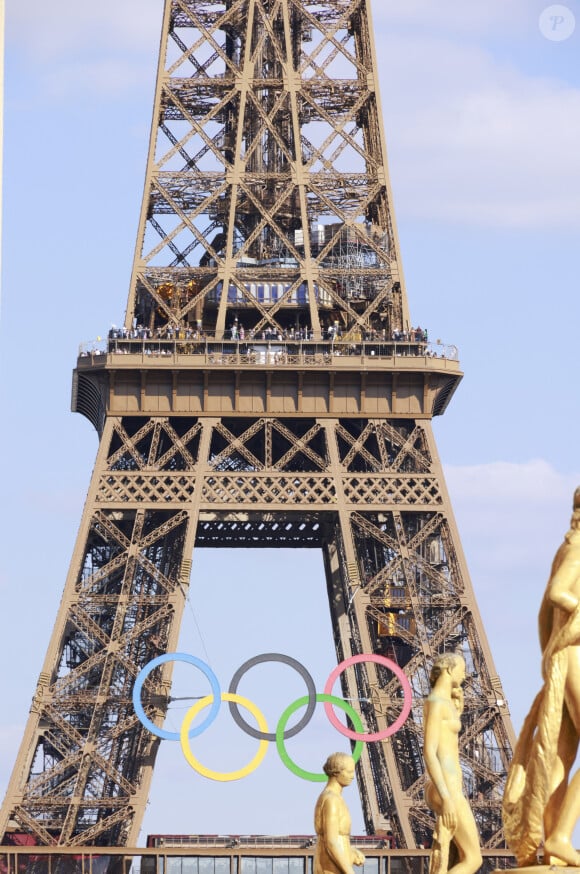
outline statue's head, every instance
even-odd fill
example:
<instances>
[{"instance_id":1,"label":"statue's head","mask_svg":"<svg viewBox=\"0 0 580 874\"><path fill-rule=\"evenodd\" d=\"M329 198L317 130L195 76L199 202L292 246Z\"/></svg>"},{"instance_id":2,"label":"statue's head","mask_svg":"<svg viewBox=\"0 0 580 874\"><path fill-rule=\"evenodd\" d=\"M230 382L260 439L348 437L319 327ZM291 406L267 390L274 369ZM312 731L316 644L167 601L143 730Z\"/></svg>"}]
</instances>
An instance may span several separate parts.
<instances>
[{"instance_id":1,"label":"statue's head","mask_svg":"<svg viewBox=\"0 0 580 874\"><path fill-rule=\"evenodd\" d=\"M350 765L353 761L352 756L347 753L337 752L329 756L323 766L323 771L329 778L338 776L345 768L346 765Z\"/></svg>"},{"instance_id":2,"label":"statue's head","mask_svg":"<svg viewBox=\"0 0 580 874\"><path fill-rule=\"evenodd\" d=\"M572 517L571 524L573 528L580 529L580 487L577 487L574 493L573 502L573 513Z\"/></svg>"},{"instance_id":3,"label":"statue's head","mask_svg":"<svg viewBox=\"0 0 580 874\"><path fill-rule=\"evenodd\" d=\"M460 665L464 665L465 663L463 657L458 653L451 652L441 654L435 658L430 675L430 683L432 688L441 675L446 670L451 671Z\"/></svg>"}]
</instances>

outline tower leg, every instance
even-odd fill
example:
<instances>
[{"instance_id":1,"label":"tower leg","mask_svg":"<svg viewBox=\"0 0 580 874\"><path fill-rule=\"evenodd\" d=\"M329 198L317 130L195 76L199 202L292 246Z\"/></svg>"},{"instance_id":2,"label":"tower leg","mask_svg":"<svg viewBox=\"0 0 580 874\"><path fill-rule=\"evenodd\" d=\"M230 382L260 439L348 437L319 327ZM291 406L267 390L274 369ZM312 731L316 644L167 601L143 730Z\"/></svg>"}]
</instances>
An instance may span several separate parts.
<instances>
[{"instance_id":1,"label":"tower leg","mask_svg":"<svg viewBox=\"0 0 580 874\"><path fill-rule=\"evenodd\" d=\"M179 433L168 420L149 420L145 424L111 418L106 423L61 604L31 709L19 755L2 809L1 834L9 828L33 833L39 843L135 845L148 794L159 741L137 720L132 703L132 689L139 670L154 657L176 648L187 589L200 504L201 480L206 466L214 421L179 423ZM171 663L153 672L146 684L150 717L160 725L168 706ZM172 481L174 501L159 502L158 495Z\"/></svg>"}]
</instances>

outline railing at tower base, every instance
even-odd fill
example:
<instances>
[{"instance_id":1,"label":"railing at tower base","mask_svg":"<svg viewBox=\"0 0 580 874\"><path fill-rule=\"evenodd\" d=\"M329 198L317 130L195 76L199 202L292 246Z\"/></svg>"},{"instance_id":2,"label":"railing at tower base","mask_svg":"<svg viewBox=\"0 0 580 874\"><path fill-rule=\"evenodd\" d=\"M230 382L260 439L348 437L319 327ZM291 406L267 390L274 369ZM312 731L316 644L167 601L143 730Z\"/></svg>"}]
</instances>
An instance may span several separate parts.
<instances>
[{"instance_id":1,"label":"railing at tower base","mask_svg":"<svg viewBox=\"0 0 580 874\"><path fill-rule=\"evenodd\" d=\"M0 846L0 874L312 874L316 837L309 835L290 836L236 835L198 836L156 836L150 839L148 848L58 847ZM355 870L361 874L428 874L430 857L429 849L408 850L390 848L388 836L352 837L352 843L365 854L365 865ZM515 868L515 859L508 850L482 850L483 864L481 872Z\"/></svg>"}]
</instances>

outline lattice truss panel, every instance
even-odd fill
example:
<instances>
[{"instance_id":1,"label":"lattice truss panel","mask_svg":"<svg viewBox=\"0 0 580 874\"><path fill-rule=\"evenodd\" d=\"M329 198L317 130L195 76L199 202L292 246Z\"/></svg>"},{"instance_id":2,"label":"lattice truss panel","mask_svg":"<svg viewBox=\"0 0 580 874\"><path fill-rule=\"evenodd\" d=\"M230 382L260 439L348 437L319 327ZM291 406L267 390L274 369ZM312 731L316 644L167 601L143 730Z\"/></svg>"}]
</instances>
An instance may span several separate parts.
<instances>
[{"instance_id":1,"label":"lattice truss panel","mask_svg":"<svg viewBox=\"0 0 580 874\"><path fill-rule=\"evenodd\" d=\"M201 502L208 505L325 506L336 504L342 489L349 503L365 505L389 502L416 505L439 503L443 501L437 476L432 471L423 428L412 420L399 422L396 426L386 421L345 420L337 423L336 434L340 455L340 481L336 481L337 471L330 468L325 423L313 419L237 418L218 422L212 431L209 463L201 478L195 457L201 426L200 422L186 419L128 420L116 423L113 449L105 472L99 482L98 502L123 504L134 501L187 503L193 496L197 479Z\"/></svg>"},{"instance_id":2,"label":"lattice truss panel","mask_svg":"<svg viewBox=\"0 0 580 874\"><path fill-rule=\"evenodd\" d=\"M13 819L41 843L80 844L123 844L134 812L133 798L144 762L152 755L153 738L136 719L130 695L140 665L167 649L168 635L173 623L175 590L179 583L179 564L187 518L185 511L131 509L121 512L93 511L87 533L83 557L71 591L66 592L51 648L52 667L41 674L31 713L37 717L36 741L31 748L30 773L22 797L11 814Z\"/></svg>"},{"instance_id":3,"label":"lattice truss panel","mask_svg":"<svg viewBox=\"0 0 580 874\"><path fill-rule=\"evenodd\" d=\"M20 755L2 813L2 830L9 817L18 829L32 833L39 843L120 845L135 842L146 801L157 745L135 716L130 698L136 674L152 658L176 647L193 546L291 546L323 548L338 658L367 651L389 656L406 671L416 697L411 719L390 743L366 745L358 776L368 833L390 826L405 846L427 842L433 822L422 800L423 773L421 700L428 694L428 665L436 652L461 648L470 669L461 746L467 787L486 845L496 847L501 840L500 799L510 746L502 715L503 692L489 668L491 662L458 553L439 466L431 449L429 427L414 421L282 419L267 417L256 420L173 418L140 419L108 419L65 592ZM400 688L390 673L369 664L344 674L343 694L360 703L368 730L378 731L394 720L401 707ZM170 675L157 670L145 684L143 702L152 719L162 718L169 703Z\"/></svg>"},{"instance_id":4,"label":"lattice truss panel","mask_svg":"<svg viewBox=\"0 0 580 874\"><path fill-rule=\"evenodd\" d=\"M390 509L377 513L354 511L350 514L350 527L355 549L355 566L350 566L343 592L353 648L387 655L404 669L415 697L411 717L387 745L368 745L371 782L377 787L378 805L382 815L395 824L400 840L409 846L411 833L416 845L430 843L434 820L423 799L425 773L422 752L422 702L429 693L429 672L433 655L445 651L461 651L466 661L468 674L460 749L466 789L485 847L496 847L502 845L501 801L511 750L509 731L505 723L506 705L498 678L490 673L485 643L469 585L465 580L455 548L452 525L444 508L426 511ZM352 688L367 702L364 715L371 732L393 722L401 708L399 682L385 669L359 666ZM337 637L337 651L341 654L345 637L344 632ZM399 813L408 809L408 821ZM377 819L371 810L368 819Z\"/></svg>"},{"instance_id":5,"label":"lattice truss panel","mask_svg":"<svg viewBox=\"0 0 580 874\"><path fill-rule=\"evenodd\" d=\"M166 11L140 235L143 251L135 263L126 325L136 321L162 335L187 325L219 339L238 322L257 336L269 329L279 334L299 325L314 332L315 338L334 324L353 336L371 330L403 328L407 317L399 279L397 247L390 212L385 152L379 117L374 51L369 30L367 0L327 0L323 4L306 0L168 0Z\"/></svg>"}]
</instances>

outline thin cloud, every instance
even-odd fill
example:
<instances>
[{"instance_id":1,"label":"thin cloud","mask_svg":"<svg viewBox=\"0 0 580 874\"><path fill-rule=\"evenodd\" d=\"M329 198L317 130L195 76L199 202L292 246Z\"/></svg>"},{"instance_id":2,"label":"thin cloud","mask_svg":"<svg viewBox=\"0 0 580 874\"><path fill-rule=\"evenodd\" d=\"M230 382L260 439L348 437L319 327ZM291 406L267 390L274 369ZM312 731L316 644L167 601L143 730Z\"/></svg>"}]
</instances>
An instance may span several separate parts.
<instances>
[{"instance_id":1,"label":"thin cloud","mask_svg":"<svg viewBox=\"0 0 580 874\"><path fill-rule=\"evenodd\" d=\"M385 124L397 203L401 213L414 218L501 227L563 227L580 225L580 89L552 78L526 75L512 65L500 62L482 48L459 45L452 40L414 35L390 36L383 41L380 68Z\"/></svg>"},{"instance_id":2,"label":"thin cloud","mask_svg":"<svg viewBox=\"0 0 580 874\"><path fill-rule=\"evenodd\" d=\"M567 474L559 472L548 462L542 459L537 459L522 463L496 461L486 464L466 466L446 465L445 471L446 477L456 496L460 500L471 499L489 501L495 504L498 499L512 503L520 503L525 500L527 507L531 503L536 509L542 507L548 512L552 512L555 506L565 505L564 511L568 516L571 511L573 490L580 484L580 472Z\"/></svg>"},{"instance_id":3,"label":"thin cloud","mask_svg":"<svg viewBox=\"0 0 580 874\"><path fill-rule=\"evenodd\" d=\"M43 84L48 96L58 100L75 95L90 94L100 99L105 98L111 99L120 98L133 90L142 88L144 82L148 82L153 96L154 73L146 63L136 63L122 58L110 57L88 61L57 65L49 70Z\"/></svg>"},{"instance_id":4,"label":"thin cloud","mask_svg":"<svg viewBox=\"0 0 580 874\"><path fill-rule=\"evenodd\" d=\"M546 580L553 555L568 527L572 509L572 497L575 489L580 483L580 473L562 474L544 460L534 460L523 464L500 462L471 466L447 466L445 472L460 528L474 577L481 573L491 588L501 590L506 572L528 579L531 572L540 581Z\"/></svg>"},{"instance_id":5,"label":"thin cloud","mask_svg":"<svg viewBox=\"0 0 580 874\"><path fill-rule=\"evenodd\" d=\"M534 4L527 0L510 0L509 4L502 0L489 0L485 3L467 3L463 0L440 0L436 4L429 0L384 0L373 0L372 9L375 24L396 25L410 25L415 28L437 29L464 34L468 33L480 35L491 33L502 35L521 31L531 16L536 27L537 16L534 12Z\"/></svg>"},{"instance_id":6,"label":"thin cloud","mask_svg":"<svg viewBox=\"0 0 580 874\"><path fill-rule=\"evenodd\" d=\"M108 0L95 4L79 4L71 0L57 0L50 4L35 0L28 4L12 4L7 11L7 52L18 75L8 76L7 84L9 100L24 78L27 83L29 100L36 98L57 104L71 97L92 96L118 102L131 97L146 85L152 94L162 18L163 0L124 0L121 4Z\"/></svg>"},{"instance_id":7,"label":"thin cloud","mask_svg":"<svg viewBox=\"0 0 580 874\"><path fill-rule=\"evenodd\" d=\"M580 473L563 474L542 459L519 464L500 462L470 466L446 466L445 472L472 581L475 596L499 676L509 703L517 732L541 683L540 665L541 659L537 633L537 617L554 555L569 527L574 489L580 482Z\"/></svg>"},{"instance_id":8,"label":"thin cloud","mask_svg":"<svg viewBox=\"0 0 580 874\"><path fill-rule=\"evenodd\" d=\"M67 52L80 53L87 49L92 53L120 49L126 52L142 51L158 41L163 5L162 0L125 0L121 3L110 0L100 0L98 4L79 3L74 0L56 0L49 4L41 0L31 0L25 4L19 3L9 4L7 11L7 32L9 41L17 46L20 53L29 55L41 61L61 58Z\"/></svg>"}]
</instances>

